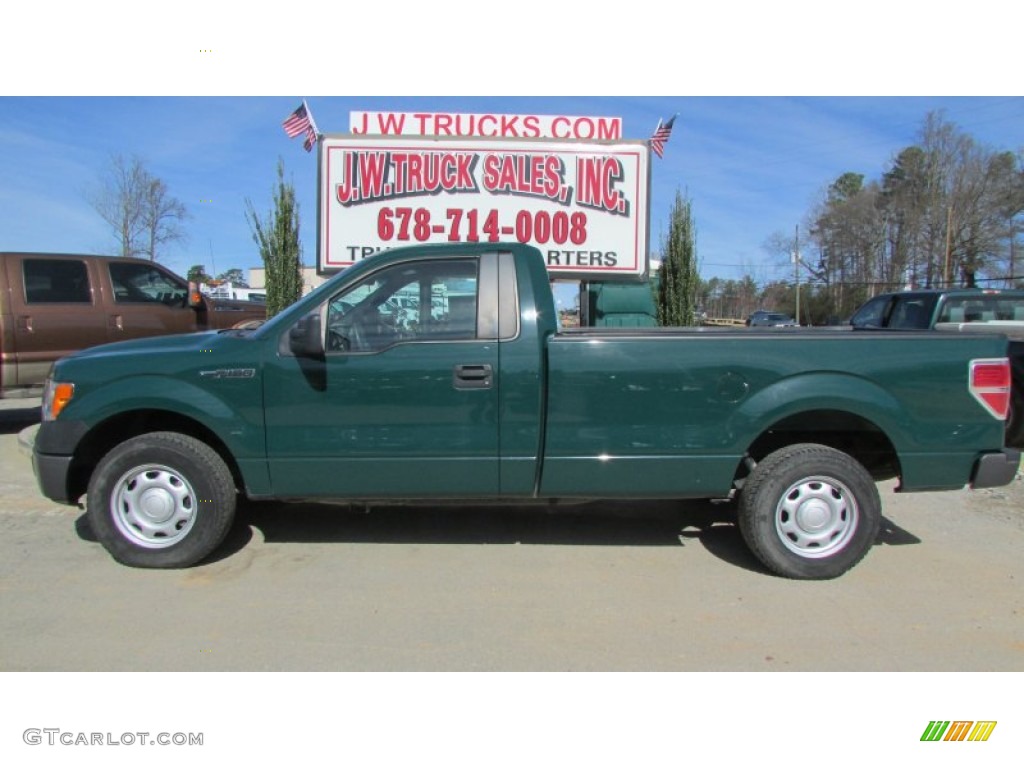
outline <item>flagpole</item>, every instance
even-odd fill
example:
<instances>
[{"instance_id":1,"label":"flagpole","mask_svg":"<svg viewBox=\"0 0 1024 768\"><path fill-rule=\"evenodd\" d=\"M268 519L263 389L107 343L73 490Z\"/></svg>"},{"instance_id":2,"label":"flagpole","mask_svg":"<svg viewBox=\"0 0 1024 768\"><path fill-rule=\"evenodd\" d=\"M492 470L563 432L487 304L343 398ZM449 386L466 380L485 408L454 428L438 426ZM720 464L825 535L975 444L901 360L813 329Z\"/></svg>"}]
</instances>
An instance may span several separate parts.
<instances>
[{"instance_id":1,"label":"flagpole","mask_svg":"<svg viewBox=\"0 0 1024 768\"><path fill-rule=\"evenodd\" d=\"M311 111L308 106L305 99L303 99L303 105L305 109L307 115L313 127L315 133L319 138L320 133L317 125Z\"/></svg>"}]
</instances>

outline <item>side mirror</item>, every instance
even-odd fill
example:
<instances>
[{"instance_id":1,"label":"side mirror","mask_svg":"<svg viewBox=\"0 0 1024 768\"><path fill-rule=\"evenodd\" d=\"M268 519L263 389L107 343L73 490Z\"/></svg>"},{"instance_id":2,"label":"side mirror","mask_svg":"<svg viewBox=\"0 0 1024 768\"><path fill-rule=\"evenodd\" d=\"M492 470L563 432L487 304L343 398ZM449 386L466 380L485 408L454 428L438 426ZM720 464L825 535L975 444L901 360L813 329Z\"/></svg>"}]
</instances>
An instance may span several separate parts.
<instances>
[{"instance_id":1,"label":"side mirror","mask_svg":"<svg viewBox=\"0 0 1024 768\"><path fill-rule=\"evenodd\" d=\"M297 357L303 358L322 359L325 353L322 332L320 312L313 312L301 318L288 332L289 346L290 351Z\"/></svg>"}]
</instances>

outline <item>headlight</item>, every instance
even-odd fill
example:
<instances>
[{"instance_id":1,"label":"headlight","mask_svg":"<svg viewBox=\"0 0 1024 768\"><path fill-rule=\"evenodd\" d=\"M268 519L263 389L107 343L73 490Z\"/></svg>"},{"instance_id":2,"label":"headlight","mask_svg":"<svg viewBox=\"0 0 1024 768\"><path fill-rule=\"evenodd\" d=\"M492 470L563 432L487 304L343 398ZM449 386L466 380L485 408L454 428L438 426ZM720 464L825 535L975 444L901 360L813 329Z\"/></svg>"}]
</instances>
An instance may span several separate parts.
<instances>
[{"instance_id":1,"label":"headlight","mask_svg":"<svg viewBox=\"0 0 1024 768\"><path fill-rule=\"evenodd\" d=\"M47 377L44 389L42 405L42 421L53 421L70 401L74 394L74 384L67 382L56 382Z\"/></svg>"}]
</instances>

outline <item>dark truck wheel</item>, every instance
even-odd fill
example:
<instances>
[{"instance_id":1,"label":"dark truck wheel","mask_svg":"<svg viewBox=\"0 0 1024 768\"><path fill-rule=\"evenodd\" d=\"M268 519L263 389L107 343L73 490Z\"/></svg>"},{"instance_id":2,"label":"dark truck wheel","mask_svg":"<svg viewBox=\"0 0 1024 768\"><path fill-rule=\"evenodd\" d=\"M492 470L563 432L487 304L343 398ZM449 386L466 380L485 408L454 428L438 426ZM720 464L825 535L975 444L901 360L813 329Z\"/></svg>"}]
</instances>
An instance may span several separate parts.
<instances>
[{"instance_id":1,"label":"dark truck wheel","mask_svg":"<svg viewBox=\"0 0 1024 768\"><path fill-rule=\"evenodd\" d=\"M237 497L230 471L217 453L201 441L178 433L156 432L135 437L114 448L100 461L90 480L87 499L87 515L95 536L116 560L126 565L155 568L179 568L195 564L212 552L225 539L233 520Z\"/></svg>"},{"instance_id":2,"label":"dark truck wheel","mask_svg":"<svg viewBox=\"0 0 1024 768\"><path fill-rule=\"evenodd\" d=\"M818 444L798 444L775 451L758 464L747 479L740 496L738 523L744 539L753 553L768 569L782 576L798 579L829 579L841 575L862 559L876 540L881 520L881 505L876 485L866 469L845 453Z\"/></svg>"}]
</instances>

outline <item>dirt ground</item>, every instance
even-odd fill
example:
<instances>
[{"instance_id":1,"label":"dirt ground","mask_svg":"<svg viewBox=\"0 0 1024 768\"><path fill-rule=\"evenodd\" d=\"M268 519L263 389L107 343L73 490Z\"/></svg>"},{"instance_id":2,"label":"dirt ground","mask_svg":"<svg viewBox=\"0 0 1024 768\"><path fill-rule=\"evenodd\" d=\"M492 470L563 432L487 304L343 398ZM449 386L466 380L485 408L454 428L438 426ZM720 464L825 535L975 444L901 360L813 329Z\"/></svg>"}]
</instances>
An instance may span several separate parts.
<instances>
[{"instance_id":1,"label":"dirt ground","mask_svg":"<svg viewBox=\"0 0 1024 768\"><path fill-rule=\"evenodd\" d=\"M1024 671L1024 478L1002 489L899 495L882 486L884 524L876 545L860 565L833 582L794 582L767 574L747 551L735 527L727 519L662 504L624 504L588 509L376 509L370 512L323 506L245 505L227 543L210 562L182 571L140 571L116 564L93 538L81 509L56 505L41 497L17 435L36 415L29 405L0 409L0 666L4 670L249 670L370 670L903 671Z\"/></svg>"}]
</instances>

